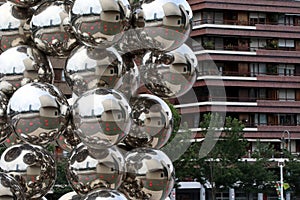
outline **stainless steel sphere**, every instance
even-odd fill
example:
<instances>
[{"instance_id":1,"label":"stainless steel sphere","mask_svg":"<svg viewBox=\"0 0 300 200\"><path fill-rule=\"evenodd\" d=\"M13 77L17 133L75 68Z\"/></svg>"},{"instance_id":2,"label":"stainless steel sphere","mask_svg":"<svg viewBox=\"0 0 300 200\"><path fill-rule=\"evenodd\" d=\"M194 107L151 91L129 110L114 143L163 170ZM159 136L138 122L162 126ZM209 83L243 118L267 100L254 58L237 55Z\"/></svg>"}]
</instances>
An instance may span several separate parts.
<instances>
[{"instance_id":1,"label":"stainless steel sphere","mask_svg":"<svg viewBox=\"0 0 300 200\"><path fill-rule=\"evenodd\" d=\"M121 193L119 191L113 190L102 189L102 190L95 191L88 194L83 200L127 200L127 198Z\"/></svg>"},{"instance_id":2,"label":"stainless steel sphere","mask_svg":"<svg viewBox=\"0 0 300 200\"><path fill-rule=\"evenodd\" d=\"M43 197L51 188L54 184L56 176L56 167L54 159L51 154L39 146L27 144L20 144L9 147L5 150L1 156L0 163L0 167L3 172L10 175L14 177L21 186L26 198L24 199L39 199Z\"/></svg>"},{"instance_id":3,"label":"stainless steel sphere","mask_svg":"<svg viewBox=\"0 0 300 200\"><path fill-rule=\"evenodd\" d=\"M120 92L128 99L129 99L134 96L136 96L138 90L140 86L140 75L138 67L136 64L135 60L125 61L124 63L126 67L126 71L122 76L117 83L114 88L115 89ZM123 57L126 56L125 54Z\"/></svg>"},{"instance_id":4,"label":"stainless steel sphere","mask_svg":"<svg viewBox=\"0 0 300 200\"><path fill-rule=\"evenodd\" d=\"M106 49L98 49L85 46L81 46L73 50L67 61L65 69L65 74L66 80L71 89L75 94L79 95L89 90L94 89L100 87L110 88L114 88L117 83L122 76L125 72L125 68L121 57L115 48L111 47Z\"/></svg>"},{"instance_id":5,"label":"stainless steel sphere","mask_svg":"<svg viewBox=\"0 0 300 200\"><path fill-rule=\"evenodd\" d=\"M158 54L154 52L148 52L143 58L143 63L140 70L141 77L147 89L148 89L154 94L160 97L165 98L174 98L179 97L183 95L191 89L196 80L197 76L197 67L198 63L195 55L191 49L185 44L170 52Z\"/></svg>"},{"instance_id":6,"label":"stainless steel sphere","mask_svg":"<svg viewBox=\"0 0 300 200\"><path fill-rule=\"evenodd\" d=\"M97 149L93 149L86 146L80 143L72 152L69 160L69 164L67 170L67 177L70 184L74 191L81 195L86 195L90 192L100 188L116 189L120 186L123 177L125 173L125 164L123 155L119 152L117 148L113 147L101 150Z\"/></svg>"},{"instance_id":7,"label":"stainless steel sphere","mask_svg":"<svg viewBox=\"0 0 300 200\"><path fill-rule=\"evenodd\" d=\"M182 45L188 38L190 34L192 25L192 11L189 5L186 0L180 0L176 1L168 0L157 0L153 1L144 1L140 7L135 9L133 13L134 25L137 31L137 35L140 41L144 46L147 50L148 48L159 51L170 51L175 49Z\"/></svg>"},{"instance_id":8,"label":"stainless steel sphere","mask_svg":"<svg viewBox=\"0 0 300 200\"><path fill-rule=\"evenodd\" d=\"M174 186L175 174L174 168L171 161L166 154L159 150L148 148L137 148L125 154L125 160L127 172L126 177L119 189L128 199L133 200L143 199L154 200L164 200L169 194Z\"/></svg>"},{"instance_id":9,"label":"stainless steel sphere","mask_svg":"<svg viewBox=\"0 0 300 200\"><path fill-rule=\"evenodd\" d=\"M127 0L93 0L88 2L88 3L84 0L75 0L71 9L71 23L74 31L76 35L82 43L88 46L100 48L106 48L111 46L118 42L121 38L123 33L129 26L129 22L131 17L131 13L129 3Z\"/></svg>"},{"instance_id":10,"label":"stainless steel sphere","mask_svg":"<svg viewBox=\"0 0 300 200\"><path fill-rule=\"evenodd\" d=\"M132 148L141 147L149 147L158 149L167 143L171 135L173 128L173 124L172 113L169 107L163 100L156 96L148 94L141 94L134 98L131 99L130 104L132 109L131 113L131 117L133 122L130 130L128 134L123 141L127 145Z\"/></svg>"},{"instance_id":11,"label":"stainless steel sphere","mask_svg":"<svg viewBox=\"0 0 300 200\"><path fill-rule=\"evenodd\" d=\"M88 146L98 149L102 149L116 144L120 142L127 134L131 125L131 121L129 116L131 109L127 101L122 94L114 90L102 88L98 88L93 90L86 92L75 101L72 108L73 112L74 123L81 141Z\"/></svg>"},{"instance_id":12,"label":"stainless steel sphere","mask_svg":"<svg viewBox=\"0 0 300 200\"><path fill-rule=\"evenodd\" d=\"M70 125L61 133L60 134L56 141L56 142L60 148L64 150L64 151L71 152L77 145L81 143L81 141L76 132L75 127L74 127Z\"/></svg>"},{"instance_id":13,"label":"stainless steel sphere","mask_svg":"<svg viewBox=\"0 0 300 200\"><path fill-rule=\"evenodd\" d=\"M7 121L7 117L6 110L7 112L8 99L6 95L4 93L0 92L0 143L6 142L4 141L10 136L13 131L11 126L10 125Z\"/></svg>"},{"instance_id":14,"label":"stainless steel sphere","mask_svg":"<svg viewBox=\"0 0 300 200\"><path fill-rule=\"evenodd\" d=\"M24 28L25 23L26 25L26 21L30 19L33 13L33 10L28 8L21 8L10 2L6 2L0 6L0 11L1 15L0 20L0 53L10 48L21 44L25 44L28 40L30 37L30 32Z\"/></svg>"},{"instance_id":15,"label":"stainless steel sphere","mask_svg":"<svg viewBox=\"0 0 300 200\"><path fill-rule=\"evenodd\" d=\"M8 93L8 95L12 95L15 90L24 85L31 82L40 82L53 83L54 77L54 73L52 67L46 57L42 52L35 48L27 45L18 45L20 46L13 47L4 52L0 56L0 81L9 84L5 87L3 87L3 92ZM5 88L10 87L14 89L7 89Z\"/></svg>"},{"instance_id":16,"label":"stainless steel sphere","mask_svg":"<svg viewBox=\"0 0 300 200\"><path fill-rule=\"evenodd\" d=\"M26 8L28 9L29 7L33 7L37 5L41 2L43 1L41 0L8 0L8 1L13 3L17 5L19 7Z\"/></svg>"},{"instance_id":17,"label":"stainless steel sphere","mask_svg":"<svg viewBox=\"0 0 300 200\"><path fill-rule=\"evenodd\" d=\"M69 106L65 97L55 86L47 83L30 83L18 89L9 100L7 111L8 119L18 136L24 141L32 144L41 145L46 145L55 140L60 133L65 130L68 123L69 115Z\"/></svg>"},{"instance_id":18,"label":"stainless steel sphere","mask_svg":"<svg viewBox=\"0 0 300 200\"><path fill-rule=\"evenodd\" d=\"M11 129L11 134L4 140L2 144L6 147L9 147L14 145L23 143L22 140L20 140L10 125Z\"/></svg>"},{"instance_id":19,"label":"stainless steel sphere","mask_svg":"<svg viewBox=\"0 0 300 200\"><path fill-rule=\"evenodd\" d=\"M18 182L11 176L7 175L6 173L0 172L0 199L5 200L5 199L20 200L25 200L25 196L23 192L22 188Z\"/></svg>"},{"instance_id":20,"label":"stainless steel sphere","mask_svg":"<svg viewBox=\"0 0 300 200\"><path fill-rule=\"evenodd\" d=\"M32 34L32 38L34 42L37 47L48 55L62 57L68 56L73 48L77 45L77 41L75 37L72 33L67 7L63 1L46 1L37 8L32 17L30 23L30 29Z\"/></svg>"},{"instance_id":21,"label":"stainless steel sphere","mask_svg":"<svg viewBox=\"0 0 300 200\"><path fill-rule=\"evenodd\" d=\"M74 191L67 193L60 197L58 200L81 200L81 196L79 195Z\"/></svg>"}]
</instances>

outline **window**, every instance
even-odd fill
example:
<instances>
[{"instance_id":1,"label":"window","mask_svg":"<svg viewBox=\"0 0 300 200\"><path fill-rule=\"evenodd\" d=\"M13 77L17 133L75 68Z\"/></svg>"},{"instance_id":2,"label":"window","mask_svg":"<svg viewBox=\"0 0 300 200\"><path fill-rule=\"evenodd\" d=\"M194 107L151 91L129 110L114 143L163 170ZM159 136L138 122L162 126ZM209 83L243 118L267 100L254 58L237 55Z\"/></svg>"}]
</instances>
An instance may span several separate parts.
<instances>
[{"instance_id":1,"label":"window","mask_svg":"<svg viewBox=\"0 0 300 200\"><path fill-rule=\"evenodd\" d=\"M266 99L267 97L267 95L266 88L260 88L259 91L258 96L259 94L259 99Z\"/></svg>"},{"instance_id":2,"label":"window","mask_svg":"<svg viewBox=\"0 0 300 200\"><path fill-rule=\"evenodd\" d=\"M290 25L290 26L294 25L294 16L290 15L286 15L284 18L285 22L284 24L286 25Z\"/></svg>"},{"instance_id":3,"label":"window","mask_svg":"<svg viewBox=\"0 0 300 200\"><path fill-rule=\"evenodd\" d=\"M250 13L249 17L250 21L250 25L261 24L265 24L266 22L266 13Z\"/></svg>"},{"instance_id":4,"label":"window","mask_svg":"<svg viewBox=\"0 0 300 200\"><path fill-rule=\"evenodd\" d=\"M279 75L284 76L292 76L294 75L295 67L294 65L279 64L278 67L278 71Z\"/></svg>"},{"instance_id":5,"label":"window","mask_svg":"<svg viewBox=\"0 0 300 200\"><path fill-rule=\"evenodd\" d=\"M295 90L293 89L279 89L279 101L295 101Z\"/></svg>"},{"instance_id":6,"label":"window","mask_svg":"<svg viewBox=\"0 0 300 200\"><path fill-rule=\"evenodd\" d=\"M267 118L266 114L255 114L255 118L254 121L255 119L255 124L258 125L267 125Z\"/></svg>"},{"instance_id":7,"label":"window","mask_svg":"<svg viewBox=\"0 0 300 200\"><path fill-rule=\"evenodd\" d=\"M264 48L266 45L266 39L262 39L254 38L255 39L251 39L250 46L250 50L255 50L260 48Z\"/></svg>"},{"instance_id":8,"label":"window","mask_svg":"<svg viewBox=\"0 0 300 200\"><path fill-rule=\"evenodd\" d=\"M278 47L295 47L295 43L294 40L283 39L279 39L278 42Z\"/></svg>"},{"instance_id":9,"label":"window","mask_svg":"<svg viewBox=\"0 0 300 200\"><path fill-rule=\"evenodd\" d=\"M203 12L203 23L212 24L214 20L214 13L212 12Z\"/></svg>"},{"instance_id":10,"label":"window","mask_svg":"<svg viewBox=\"0 0 300 200\"><path fill-rule=\"evenodd\" d=\"M250 67L251 76L255 76L261 74L266 74L266 64L264 63L252 63L251 62Z\"/></svg>"},{"instance_id":11,"label":"window","mask_svg":"<svg viewBox=\"0 0 300 200\"><path fill-rule=\"evenodd\" d=\"M296 120L296 115L294 114L281 114L278 116L279 118L280 125L286 125L284 126L291 125L297 125L295 124Z\"/></svg>"}]
</instances>

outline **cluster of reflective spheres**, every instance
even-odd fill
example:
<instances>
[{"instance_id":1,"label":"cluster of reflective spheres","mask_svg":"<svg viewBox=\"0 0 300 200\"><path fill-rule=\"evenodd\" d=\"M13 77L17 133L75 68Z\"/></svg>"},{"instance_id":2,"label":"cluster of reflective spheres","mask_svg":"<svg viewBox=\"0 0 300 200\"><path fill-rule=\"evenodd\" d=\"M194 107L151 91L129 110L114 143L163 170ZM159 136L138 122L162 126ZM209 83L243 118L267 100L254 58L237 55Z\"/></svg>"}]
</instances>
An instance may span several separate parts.
<instances>
[{"instance_id":1,"label":"cluster of reflective spheres","mask_svg":"<svg viewBox=\"0 0 300 200\"><path fill-rule=\"evenodd\" d=\"M61 196L60 200L68 200L74 197L87 200L98 199L109 200L136 199L163 200L167 197L174 185L175 172L171 161L165 153L160 150L168 141L173 129L173 119L171 110L164 99L180 97L190 90L196 79L197 59L190 47L184 44L191 32L192 12L186 0L145 0L141 1L113 0L92 0L88 2L84 0L65 1L9 0L0 7L0 142L7 147L0 158L0 198L25 199L40 199L48 193L55 183L57 173L55 160L52 154L46 150L49 145L56 145L70 153L67 171L67 179L75 192ZM64 77L73 94L69 100L54 84L55 73L50 58L65 59ZM143 94L138 91L144 85L149 94Z\"/></svg>"}]
</instances>

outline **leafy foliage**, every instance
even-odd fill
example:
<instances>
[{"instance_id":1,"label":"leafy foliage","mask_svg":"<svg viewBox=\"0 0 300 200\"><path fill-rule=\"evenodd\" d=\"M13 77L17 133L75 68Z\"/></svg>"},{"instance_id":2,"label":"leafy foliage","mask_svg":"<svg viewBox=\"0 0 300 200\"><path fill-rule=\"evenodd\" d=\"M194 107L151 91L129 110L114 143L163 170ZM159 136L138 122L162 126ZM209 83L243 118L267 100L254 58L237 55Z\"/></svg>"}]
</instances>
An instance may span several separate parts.
<instances>
[{"instance_id":1,"label":"leafy foliage","mask_svg":"<svg viewBox=\"0 0 300 200\"><path fill-rule=\"evenodd\" d=\"M67 162L67 158L60 158L57 162L57 175L55 183L55 185L53 188L53 192L52 197L53 199L57 199L67 193L72 191L72 188L69 186L66 175Z\"/></svg>"}]
</instances>

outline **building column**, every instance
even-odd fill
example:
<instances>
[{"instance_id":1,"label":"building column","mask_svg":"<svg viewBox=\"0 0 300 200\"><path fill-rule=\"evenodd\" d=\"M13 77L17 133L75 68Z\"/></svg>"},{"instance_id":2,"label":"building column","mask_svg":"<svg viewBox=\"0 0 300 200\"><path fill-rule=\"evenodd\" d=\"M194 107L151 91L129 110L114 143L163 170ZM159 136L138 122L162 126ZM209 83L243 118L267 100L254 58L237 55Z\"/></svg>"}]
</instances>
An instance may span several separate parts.
<instances>
[{"instance_id":1,"label":"building column","mask_svg":"<svg viewBox=\"0 0 300 200\"><path fill-rule=\"evenodd\" d=\"M235 192L233 188L230 188L229 191L229 200L235 200Z\"/></svg>"},{"instance_id":2,"label":"building column","mask_svg":"<svg viewBox=\"0 0 300 200\"><path fill-rule=\"evenodd\" d=\"M258 200L263 200L263 193L258 193Z\"/></svg>"}]
</instances>

